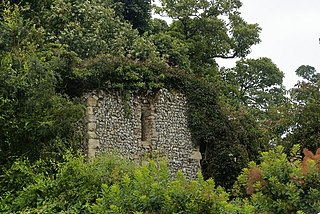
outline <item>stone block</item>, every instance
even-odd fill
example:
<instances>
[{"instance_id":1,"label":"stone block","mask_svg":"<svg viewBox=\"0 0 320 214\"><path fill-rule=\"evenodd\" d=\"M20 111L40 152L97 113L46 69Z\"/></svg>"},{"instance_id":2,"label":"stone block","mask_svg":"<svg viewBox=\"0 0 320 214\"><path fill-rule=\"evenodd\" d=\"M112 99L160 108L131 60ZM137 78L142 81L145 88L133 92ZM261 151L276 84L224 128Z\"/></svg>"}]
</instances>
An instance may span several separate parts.
<instances>
[{"instance_id":1,"label":"stone block","mask_svg":"<svg viewBox=\"0 0 320 214\"><path fill-rule=\"evenodd\" d=\"M96 121L96 117L93 115L87 115L86 118L88 122L95 122Z\"/></svg>"},{"instance_id":2,"label":"stone block","mask_svg":"<svg viewBox=\"0 0 320 214\"><path fill-rule=\"evenodd\" d=\"M94 113L93 108L94 107L90 106L86 108L86 114L89 115L93 115Z\"/></svg>"},{"instance_id":3,"label":"stone block","mask_svg":"<svg viewBox=\"0 0 320 214\"><path fill-rule=\"evenodd\" d=\"M97 134L94 132L89 132L91 131L87 132L88 139L96 139L97 138Z\"/></svg>"},{"instance_id":4,"label":"stone block","mask_svg":"<svg viewBox=\"0 0 320 214\"><path fill-rule=\"evenodd\" d=\"M91 122L87 124L87 127L88 131L95 131L97 127L97 124L92 122Z\"/></svg>"},{"instance_id":5,"label":"stone block","mask_svg":"<svg viewBox=\"0 0 320 214\"><path fill-rule=\"evenodd\" d=\"M87 102L87 106L92 106L90 107L97 106L97 98L92 96L90 96L89 98L88 96Z\"/></svg>"},{"instance_id":6,"label":"stone block","mask_svg":"<svg viewBox=\"0 0 320 214\"><path fill-rule=\"evenodd\" d=\"M141 163L142 166L145 166L149 164L149 161L145 160L142 160Z\"/></svg>"},{"instance_id":7,"label":"stone block","mask_svg":"<svg viewBox=\"0 0 320 214\"><path fill-rule=\"evenodd\" d=\"M151 144L149 141L141 141L140 143L140 147L141 146L144 148L150 148Z\"/></svg>"},{"instance_id":8,"label":"stone block","mask_svg":"<svg viewBox=\"0 0 320 214\"><path fill-rule=\"evenodd\" d=\"M88 156L90 159L95 158L96 149L88 149Z\"/></svg>"},{"instance_id":9,"label":"stone block","mask_svg":"<svg viewBox=\"0 0 320 214\"><path fill-rule=\"evenodd\" d=\"M190 159L197 160L201 160L202 158L202 156L200 152L198 151L193 151L192 156L191 154Z\"/></svg>"},{"instance_id":10,"label":"stone block","mask_svg":"<svg viewBox=\"0 0 320 214\"><path fill-rule=\"evenodd\" d=\"M99 140L95 139L89 139L88 142L88 149L97 149L99 146Z\"/></svg>"}]
</instances>

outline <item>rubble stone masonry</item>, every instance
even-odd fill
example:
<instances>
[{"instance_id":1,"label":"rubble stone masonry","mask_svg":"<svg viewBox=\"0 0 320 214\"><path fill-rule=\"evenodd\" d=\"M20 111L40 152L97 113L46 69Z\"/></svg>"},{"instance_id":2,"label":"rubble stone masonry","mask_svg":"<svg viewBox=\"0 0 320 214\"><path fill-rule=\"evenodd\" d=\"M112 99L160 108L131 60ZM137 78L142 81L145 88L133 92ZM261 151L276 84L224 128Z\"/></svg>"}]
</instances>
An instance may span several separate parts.
<instances>
[{"instance_id":1,"label":"rubble stone masonry","mask_svg":"<svg viewBox=\"0 0 320 214\"><path fill-rule=\"evenodd\" d=\"M188 178L194 178L200 167L201 155L198 148L193 145L191 138L191 133L188 127L187 112L187 103L186 98L183 94L176 92L171 92L166 89L163 89L155 94L150 94L146 95L129 93L125 96L119 92L115 91L108 91L93 92L85 96L86 102L86 132L87 152L89 157L94 157L98 154L104 151L109 151L119 153L123 156L140 163L153 158L166 160L172 173L181 170Z\"/></svg>"}]
</instances>

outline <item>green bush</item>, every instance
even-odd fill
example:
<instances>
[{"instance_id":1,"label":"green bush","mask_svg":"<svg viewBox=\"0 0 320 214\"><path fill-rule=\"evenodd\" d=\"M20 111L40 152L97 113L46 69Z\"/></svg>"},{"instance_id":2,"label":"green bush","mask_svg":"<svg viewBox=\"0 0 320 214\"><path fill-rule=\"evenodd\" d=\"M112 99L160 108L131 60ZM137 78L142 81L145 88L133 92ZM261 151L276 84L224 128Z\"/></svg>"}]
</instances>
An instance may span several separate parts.
<instances>
[{"instance_id":1,"label":"green bush","mask_svg":"<svg viewBox=\"0 0 320 214\"><path fill-rule=\"evenodd\" d=\"M319 159L305 157L303 163L301 161L301 157L298 152L300 152L300 148L296 145L292 149L291 155L288 157L284 152L284 148L280 146L275 149L268 152L263 152L261 156L261 163L257 164L253 162L249 163L249 168L245 168L239 177L234 189L238 198L239 197L248 198L251 205L255 207L255 213L316 213L320 212L320 174Z\"/></svg>"},{"instance_id":2,"label":"green bush","mask_svg":"<svg viewBox=\"0 0 320 214\"><path fill-rule=\"evenodd\" d=\"M5 175L1 180L0 186L4 191L0 196L1 202L0 211L5 212L13 212L48 213L57 213L61 212L72 213L81 213L85 212L87 204L93 203L100 196L101 184L111 185L116 182L120 181L124 174L130 174L133 170L133 164L114 155L108 154L102 155L92 161L87 161L85 157L67 154L64 161L60 163L52 163L51 165L40 161L33 165L26 161L18 161L13 164L11 168L5 171ZM54 174L52 171L56 171Z\"/></svg>"},{"instance_id":3,"label":"green bush","mask_svg":"<svg viewBox=\"0 0 320 214\"><path fill-rule=\"evenodd\" d=\"M248 214L252 208L246 205L241 208L235 204L228 202L229 198L227 193L220 187L215 188L215 182L211 179L205 181L199 172L197 180L188 181L182 173L178 172L173 180L171 177L167 167L164 163L157 164L151 161L150 163L140 168L137 168L132 176L126 175L123 177L121 182L112 185L102 184L102 198L99 198L95 204L91 206L91 212L96 213L216 213L238 213L245 209Z\"/></svg>"},{"instance_id":4,"label":"green bush","mask_svg":"<svg viewBox=\"0 0 320 214\"><path fill-rule=\"evenodd\" d=\"M91 161L86 160L83 156L67 154L63 162L59 163L51 163L39 161L31 165L28 161L16 161L0 178L0 188L3 190L0 195L0 211L6 213L192 213L212 213L216 214L237 213L251 214L256 213L315 213L320 212L320 149L315 155L309 151L305 150L305 156L302 162L299 152L300 148L295 145L290 156L286 155L283 151L283 147L278 147L274 150L262 153L260 164L252 162L243 171L234 187L232 199L222 187L217 187L212 179L204 180L200 172L195 180L188 180L180 171L173 178L164 162L158 163L151 161L141 167L111 154L104 154Z\"/></svg>"}]
</instances>

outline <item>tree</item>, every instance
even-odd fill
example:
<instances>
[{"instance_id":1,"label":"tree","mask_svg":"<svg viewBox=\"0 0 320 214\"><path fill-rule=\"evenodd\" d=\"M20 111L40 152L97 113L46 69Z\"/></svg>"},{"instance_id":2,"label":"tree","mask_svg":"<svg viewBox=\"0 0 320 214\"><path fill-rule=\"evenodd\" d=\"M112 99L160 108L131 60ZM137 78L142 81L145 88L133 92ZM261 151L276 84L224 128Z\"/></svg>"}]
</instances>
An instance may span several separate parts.
<instances>
[{"instance_id":1,"label":"tree","mask_svg":"<svg viewBox=\"0 0 320 214\"><path fill-rule=\"evenodd\" d=\"M290 92L291 97L293 102L291 131L286 139L286 143L290 145L293 144L300 144L302 148L307 148L313 150L320 147L320 75L313 66L303 65L296 70L297 75L303 78L303 80L299 81L295 86Z\"/></svg>"},{"instance_id":2,"label":"tree","mask_svg":"<svg viewBox=\"0 0 320 214\"><path fill-rule=\"evenodd\" d=\"M210 1L205 0L195 1L190 0L186 1L176 0L161 0L162 7L157 9L158 12L166 15L173 19L173 22L170 27L171 31L171 34L185 42L189 48L189 56L195 66L201 65L205 63L213 63L215 58L229 58L244 57L250 53L250 47L260 41L258 33L259 34L260 29L257 24L249 24L240 17L240 12L238 11L242 4L239 0L227 1L226 0Z\"/></svg>"},{"instance_id":3,"label":"tree","mask_svg":"<svg viewBox=\"0 0 320 214\"><path fill-rule=\"evenodd\" d=\"M9 7L4 10L3 18L0 22L0 28L3 29L0 33L0 77L0 125L1 129L0 134L0 164L4 164L9 162L16 157L26 156L33 160L39 158L40 156L54 158L60 155L61 150L71 146L70 140L73 138L74 125L82 116L83 111L81 105L74 103L64 95L56 93L56 85L59 80L57 79L56 66L63 60L59 54L64 51L62 47L44 43L44 38L43 29L37 28L29 21L25 20L22 16L18 7Z\"/></svg>"},{"instance_id":4,"label":"tree","mask_svg":"<svg viewBox=\"0 0 320 214\"><path fill-rule=\"evenodd\" d=\"M51 5L53 4L54 0L40 0L42 1L34 0L8 0L6 1L2 1L2 3L0 3L0 17L1 19L3 13L2 12L9 6L14 6L14 5L18 6L22 9L19 13L26 19L32 19L35 21L40 21L43 16L45 11L50 9Z\"/></svg>"},{"instance_id":5,"label":"tree","mask_svg":"<svg viewBox=\"0 0 320 214\"><path fill-rule=\"evenodd\" d=\"M268 148L278 143L283 135L287 132L290 122L288 116L291 105L286 95L287 92L282 84L284 75L274 63L268 58L261 58L257 59L242 59L237 62L235 67L230 69L221 68L221 72L226 84L225 96L224 100L231 106L237 111L237 108L246 108L249 113L256 119L256 130L260 130L261 133L264 139L264 148Z\"/></svg>"},{"instance_id":6,"label":"tree","mask_svg":"<svg viewBox=\"0 0 320 214\"><path fill-rule=\"evenodd\" d=\"M261 58L257 59L242 59L237 62L235 67L231 69L222 69L222 73L223 77L228 83L234 87L233 95L241 104L262 110L266 110L270 105L275 104L279 104L285 100L285 92L284 88L282 84L284 75L274 63L268 58Z\"/></svg>"},{"instance_id":7,"label":"tree","mask_svg":"<svg viewBox=\"0 0 320 214\"><path fill-rule=\"evenodd\" d=\"M320 80L320 74L318 73L317 72L315 68L311 66L307 65L302 65L295 71L297 75L303 78L310 83L318 83L316 82Z\"/></svg>"},{"instance_id":8,"label":"tree","mask_svg":"<svg viewBox=\"0 0 320 214\"><path fill-rule=\"evenodd\" d=\"M81 58L85 58L94 57L98 54L105 53L110 53L125 56L129 51L134 41L137 36L137 32L133 30L129 24L121 22L120 18L115 15L115 11L111 8L111 4L105 1L104 2L100 0L96 1L66 0L54 2L50 10L47 10L41 24L45 29L48 35L48 42L52 42L67 45L68 49L76 53Z\"/></svg>"}]
</instances>

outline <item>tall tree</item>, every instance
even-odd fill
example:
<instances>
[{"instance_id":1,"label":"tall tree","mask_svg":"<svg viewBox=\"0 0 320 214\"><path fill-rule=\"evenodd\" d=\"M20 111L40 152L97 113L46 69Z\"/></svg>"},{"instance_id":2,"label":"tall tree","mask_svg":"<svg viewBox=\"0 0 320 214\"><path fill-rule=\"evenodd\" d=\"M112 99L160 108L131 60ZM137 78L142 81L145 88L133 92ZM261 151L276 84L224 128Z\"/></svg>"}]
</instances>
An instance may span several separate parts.
<instances>
[{"instance_id":1,"label":"tall tree","mask_svg":"<svg viewBox=\"0 0 320 214\"><path fill-rule=\"evenodd\" d=\"M72 146L69 140L73 138L74 123L80 119L82 115L82 107L72 102L65 96L55 91L58 80L56 71L64 61L62 52L66 51L60 46L54 46L45 43L43 28L36 28L34 24L27 20L22 16L18 7L9 7L4 10L3 18L0 22L0 62L0 164L4 164L14 158L21 156L26 156L34 160L41 156L53 158L60 153L61 149Z\"/></svg>"},{"instance_id":2,"label":"tall tree","mask_svg":"<svg viewBox=\"0 0 320 214\"><path fill-rule=\"evenodd\" d=\"M269 58L265 58L253 59L242 59L237 62L235 67L230 69L221 69L224 80L228 82L233 88L233 92L232 94L238 101L244 105L254 108L262 110L266 110L270 105L275 104L279 104L285 100L285 90L282 84L284 75L274 63Z\"/></svg>"},{"instance_id":3,"label":"tall tree","mask_svg":"<svg viewBox=\"0 0 320 214\"><path fill-rule=\"evenodd\" d=\"M297 75L303 78L302 80L297 83L290 93L293 103L292 116L292 120L293 118L291 129L286 140L289 145L294 144L300 144L302 148L307 148L311 150L315 150L320 147L320 73L318 73L314 67L307 65L301 65L296 71Z\"/></svg>"},{"instance_id":4,"label":"tall tree","mask_svg":"<svg viewBox=\"0 0 320 214\"><path fill-rule=\"evenodd\" d=\"M260 42L259 35L260 29L257 24L249 24L241 18L239 10L242 5L239 0L234 0L230 1L224 0L211 1L203 0L198 1L188 0L161 0L162 7L157 9L158 13L167 15L174 20L171 26L172 35L183 40L189 48L189 55L194 65L197 66L207 63L213 64L215 58L228 58L245 57L250 51L251 46Z\"/></svg>"}]
</instances>

